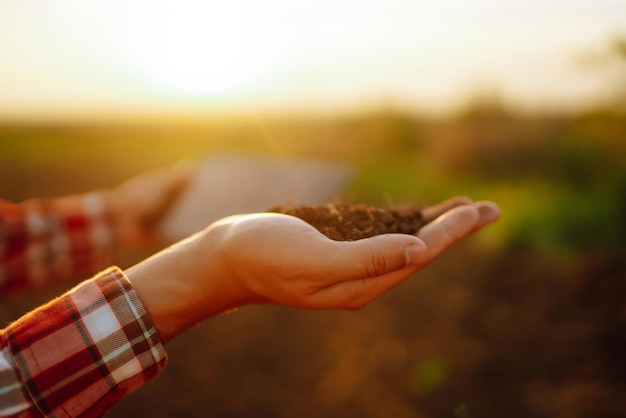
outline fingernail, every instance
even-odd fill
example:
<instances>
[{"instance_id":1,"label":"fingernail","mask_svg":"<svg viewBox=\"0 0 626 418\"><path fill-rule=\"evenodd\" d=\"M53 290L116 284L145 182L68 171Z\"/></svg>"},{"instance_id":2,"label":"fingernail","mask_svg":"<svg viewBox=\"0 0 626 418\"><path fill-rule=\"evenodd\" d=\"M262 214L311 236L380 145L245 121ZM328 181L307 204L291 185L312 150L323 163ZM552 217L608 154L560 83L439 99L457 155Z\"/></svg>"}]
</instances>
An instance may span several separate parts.
<instances>
[{"instance_id":1,"label":"fingernail","mask_svg":"<svg viewBox=\"0 0 626 418\"><path fill-rule=\"evenodd\" d=\"M420 244L416 243L415 244L411 244L405 247L405 265L418 265L423 259L423 255L427 249L424 243Z\"/></svg>"}]
</instances>

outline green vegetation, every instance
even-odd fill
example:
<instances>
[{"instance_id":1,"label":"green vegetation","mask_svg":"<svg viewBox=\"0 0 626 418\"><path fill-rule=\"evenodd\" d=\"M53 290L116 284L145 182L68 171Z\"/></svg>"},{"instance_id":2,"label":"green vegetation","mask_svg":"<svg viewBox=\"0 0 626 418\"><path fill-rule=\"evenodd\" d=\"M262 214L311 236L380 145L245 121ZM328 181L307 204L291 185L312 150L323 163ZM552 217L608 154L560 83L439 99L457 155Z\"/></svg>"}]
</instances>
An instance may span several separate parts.
<instances>
[{"instance_id":1,"label":"green vegetation","mask_svg":"<svg viewBox=\"0 0 626 418\"><path fill-rule=\"evenodd\" d=\"M436 359L430 359L415 368L413 375L413 384L412 382L413 389L416 393L421 394L428 393L435 390L445 381L447 373L447 367L444 361Z\"/></svg>"}]
</instances>

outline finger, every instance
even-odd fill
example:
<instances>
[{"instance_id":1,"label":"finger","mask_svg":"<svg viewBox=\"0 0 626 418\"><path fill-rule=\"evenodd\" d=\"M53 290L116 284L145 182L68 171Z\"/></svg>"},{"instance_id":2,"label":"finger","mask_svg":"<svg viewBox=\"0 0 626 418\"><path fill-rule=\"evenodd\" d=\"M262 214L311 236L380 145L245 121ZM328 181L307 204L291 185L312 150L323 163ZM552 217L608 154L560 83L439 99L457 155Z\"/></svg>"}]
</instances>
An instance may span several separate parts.
<instances>
[{"instance_id":1,"label":"finger","mask_svg":"<svg viewBox=\"0 0 626 418\"><path fill-rule=\"evenodd\" d=\"M471 232L475 232L487 225L499 219L500 215L500 208L494 202L486 201L476 202L475 207L478 209L480 217L479 221L476 224Z\"/></svg>"},{"instance_id":2,"label":"finger","mask_svg":"<svg viewBox=\"0 0 626 418\"><path fill-rule=\"evenodd\" d=\"M432 208L431 215L447 208L453 208L421 229L417 239L409 235L391 234L377 236L352 242L333 242L332 247L325 244L321 247L323 254L314 254L315 261L324 260L325 269L324 282L328 284L383 275L401 268L408 264L415 266L425 264L462 238L495 220L499 215L499 208L493 202L481 202L472 206L467 198L454 198ZM424 243L427 248L425 252Z\"/></svg>"},{"instance_id":3,"label":"finger","mask_svg":"<svg viewBox=\"0 0 626 418\"><path fill-rule=\"evenodd\" d=\"M317 309L339 308L340 309L360 309L384 293L412 276L415 272L414 266L406 266L380 276L367 278L361 278L343 282L335 283L320 289L310 295L310 299L311 307Z\"/></svg>"},{"instance_id":4,"label":"finger","mask_svg":"<svg viewBox=\"0 0 626 418\"><path fill-rule=\"evenodd\" d=\"M396 271L408 265L422 265L436 257L448 248L471 233L476 231L498 219L500 214L499 207L493 202L484 201L471 205L457 206L421 229L418 235L419 240L412 240L410 236L398 234L383 235L353 242L341 243L348 251L334 253L345 258L341 260L334 259L330 262L344 267L337 271L347 280L362 278L375 278ZM348 258L359 261L348 264Z\"/></svg>"},{"instance_id":5,"label":"finger","mask_svg":"<svg viewBox=\"0 0 626 418\"><path fill-rule=\"evenodd\" d=\"M358 279L377 277L405 267L411 259L422 259L427 248L422 240L412 235L398 234L386 234L350 242L334 242L332 246L325 245L325 254L318 254L316 258L326 272L325 277L326 285Z\"/></svg>"},{"instance_id":6,"label":"finger","mask_svg":"<svg viewBox=\"0 0 626 418\"><path fill-rule=\"evenodd\" d=\"M470 205L473 203L472 200L466 197L455 197L440 203L423 209L421 214L426 222L430 222L452 209L459 206Z\"/></svg>"},{"instance_id":7,"label":"finger","mask_svg":"<svg viewBox=\"0 0 626 418\"><path fill-rule=\"evenodd\" d=\"M468 205L454 208L422 228L418 233L418 237L422 239L428 248L425 259L421 262L426 263L435 258L448 248L475 230L481 219L481 214L479 208L474 205Z\"/></svg>"},{"instance_id":8,"label":"finger","mask_svg":"<svg viewBox=\"0 0 626 418\"><path fill-rule=\"evenodd\" d=\"M393 234L349 243L349 249L360 252L369 247L370 252L365 251L368 255L361 259L360 268L358 263L354 265L355 269L341 271L344 280L340 280L336 277L325 286L315 291L311 296L312 307L317 309L330 308L359 309L389 290L412 276L417 270L431 261L452 245L471 233L498 219L500 209L492 202L481 202L471 205L464 198L445 202L441 205L453 208L422 229L419 234L423 242L399 241L394 244L401 246L393 250L391 239L402 238ZM404 244L404 265L399 251ZM424 242L428 247L425 251L423 246ZM385 249L390 251L385 254Z\"/></svg>"}]
</instances>

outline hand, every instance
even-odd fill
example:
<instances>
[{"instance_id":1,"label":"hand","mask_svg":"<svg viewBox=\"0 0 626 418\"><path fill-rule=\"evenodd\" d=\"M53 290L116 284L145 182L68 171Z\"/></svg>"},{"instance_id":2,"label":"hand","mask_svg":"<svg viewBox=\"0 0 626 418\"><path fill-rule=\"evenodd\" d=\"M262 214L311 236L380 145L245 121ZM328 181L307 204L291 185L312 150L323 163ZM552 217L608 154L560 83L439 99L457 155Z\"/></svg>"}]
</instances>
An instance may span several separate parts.
<instances>
[{"instance_id":1,"label":"hand","mask_svg":"<svg viewBox=\"0 0 626 418\"><path fill-rule=\"evenodd\" d=\"M186 328L203 319L246 304L267 303L310 309L344 308L353 309L363 307L386 291L405 280L433 260L453 244L497 219L499 215L499 208L491 202L474 203L464 198L457 198L426 209L424 214L431 222L420 230L417 235L388 234L351 242L341 242L330 240L308 224L294 217L278 214L259 214L235 216L218 221L202 232L180 243L127 271L128 276L153 319L162 339L167 341Z\"/></svg>"},{"instance_id":2,"label":"hand","mask_svg":"<svg viewBox=\"0 0 626 418\"><path fill-rule=\"evenodd\" d=\"M165 213L179 192L186 186L190 179L194 169L193 165L186 163L180 163L171 167L157 170L136 176L125 182L107 193L108 204L112 213L114 228L121 245L140 245L150 241L155 236L154 226Z\"/></svg>"}]
</instances>

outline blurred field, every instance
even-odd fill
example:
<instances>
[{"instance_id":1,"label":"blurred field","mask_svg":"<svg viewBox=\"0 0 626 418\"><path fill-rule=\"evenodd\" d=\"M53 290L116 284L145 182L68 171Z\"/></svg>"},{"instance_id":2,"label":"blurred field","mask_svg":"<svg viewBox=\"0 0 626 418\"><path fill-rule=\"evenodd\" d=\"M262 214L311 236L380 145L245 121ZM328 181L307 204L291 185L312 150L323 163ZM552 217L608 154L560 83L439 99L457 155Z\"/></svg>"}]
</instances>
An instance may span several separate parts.
<instances>
[{"instance_id":1,"label":"blurred field","mask_svg":"<svg viewBox=\"0 0 626 418\"><path fill-rule=\"evenodd\" d=\"M35 196L53 196L112 186L137 173L188 158L197 159L216 151L231 150L292 158L304 156L350 162L359 170L342 199L380 204L431 203L459 194L498 201L504 213L501 222L457 247L411 280L359 312L311 312L255 306L203 323L169 345L170 363L165 373L118 405L109 416L330 417L625 417L626 359L626 114L609 109L574 115L521 115L502 107L476 106L451 118L431 119L389 109L343 118L173 120L135 123L64 125L0 125L0 190L3 198L16 201ZM0 310L2 322L10 321L63 288L5 303ZM127 264L142 255L126 256Z\"/></svg>"}]
</instances>

